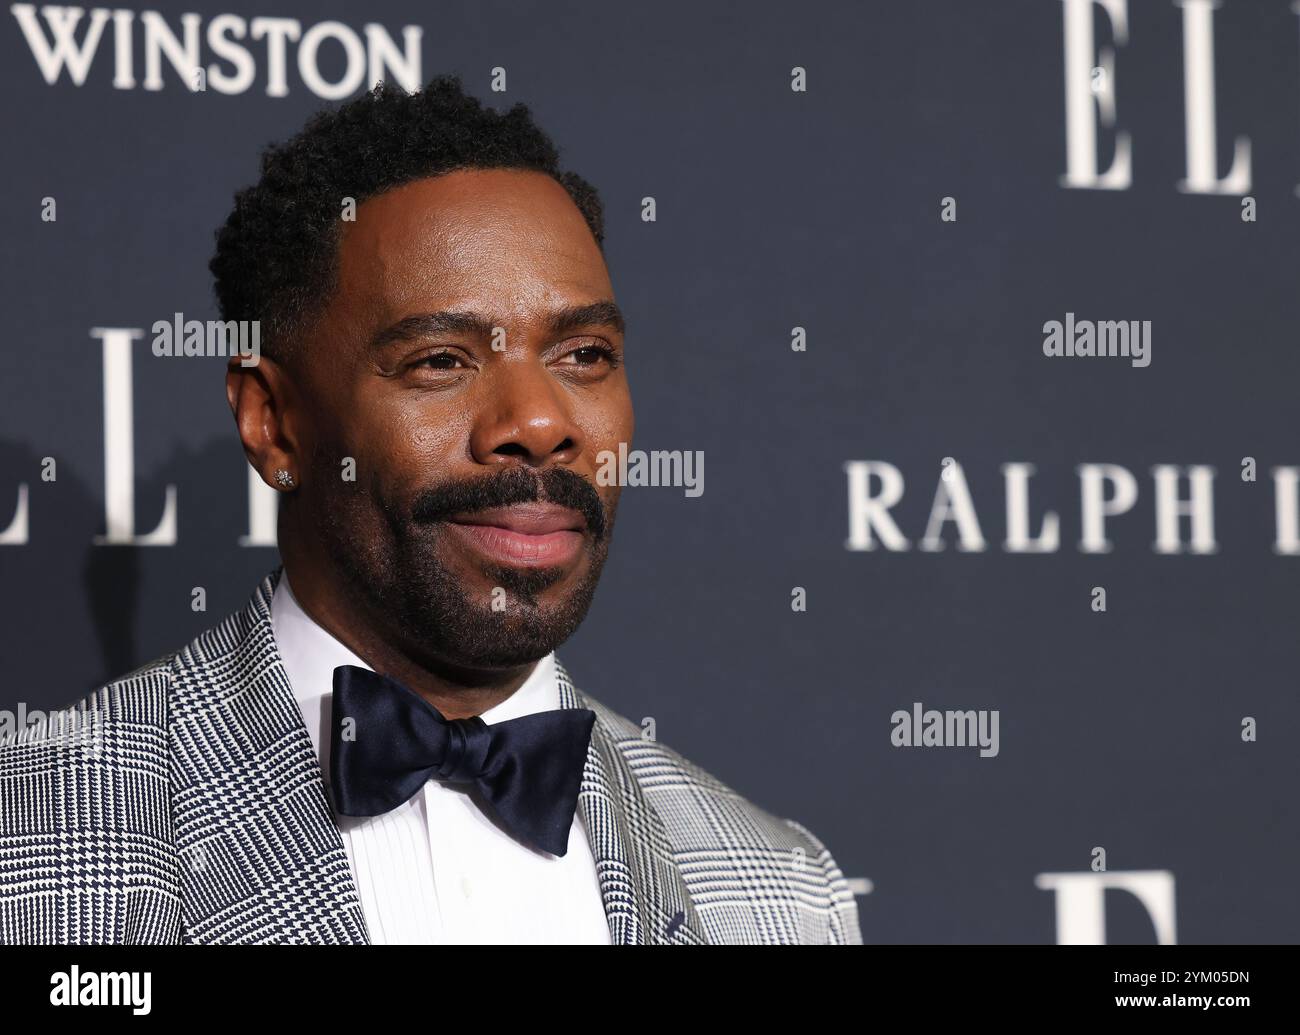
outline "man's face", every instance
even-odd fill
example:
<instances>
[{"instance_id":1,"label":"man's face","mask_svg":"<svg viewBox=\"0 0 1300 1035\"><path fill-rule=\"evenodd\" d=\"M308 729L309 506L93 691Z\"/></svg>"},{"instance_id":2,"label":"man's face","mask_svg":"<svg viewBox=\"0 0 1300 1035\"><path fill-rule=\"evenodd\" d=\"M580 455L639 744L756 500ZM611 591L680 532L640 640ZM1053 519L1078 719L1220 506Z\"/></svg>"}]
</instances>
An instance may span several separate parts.
<instances>
[{"instance_id":1,"label":"man's face","mask_svg":"<svg viewBox=\"0 0 1300 1035\"><path fill-rule=\"evenodd\" d=\"M364 202L340 242L338 289L292 364L306 406L304 476L296 504L322 552L393 644L430 668L500 669L536 660L570 637L585 615L605 559L617 507L618 487L596 485L597 455L632 439L633 413L622 360L623 335L605 262L583 217L560 183L541 173L509 170L464 170L408 184ZM355 481L347 480L346 457L355 460Z\"/></svg>"}]
</instances>

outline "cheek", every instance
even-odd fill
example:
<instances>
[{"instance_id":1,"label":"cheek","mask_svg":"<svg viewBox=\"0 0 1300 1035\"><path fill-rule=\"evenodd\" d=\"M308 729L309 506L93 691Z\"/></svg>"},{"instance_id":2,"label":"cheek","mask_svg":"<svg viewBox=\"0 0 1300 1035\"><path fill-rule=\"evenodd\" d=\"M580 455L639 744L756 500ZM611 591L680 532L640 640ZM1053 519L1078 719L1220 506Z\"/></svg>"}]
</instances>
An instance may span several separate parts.
<instances>
[{"instance_id":1,"label":"cheek","mask_svg":"<svg viewBox=\"0 0 1300 1035\"><path fill-rule=\"evenodd\" d=\"M616 452L620 443L626 443L630 449L634 427L634 421L630 398L624 389L591 411L583 422L592 454L605 450Z\"/></svg>"},{"instance_id":2,"label":"cheek","mask_svg":"<svg viewBox=\"0 0 1300 1035\"><path fill-rule=\"evenodd\" d=\"M366 449L379 469L383 470L385 482L419 490L445 478L465 461L467 436L466 423L468 418L465 410L416 404L414 400L400 407L377 407L371 412L384 415L379 419L368 422Z\"/></svg>"},{"instance_id":3,"label":"cheek","mask_svg":"<svg viewBox=\"0 0 1300 1035\"><path fill-rule=\"evenodd\" d=\"M612 523L613 519L616 514L621 494L621 487L614 485L606 489L601 489L601 494L602 502L605 508L607 519Z\"/></svg>"}]
</instances>

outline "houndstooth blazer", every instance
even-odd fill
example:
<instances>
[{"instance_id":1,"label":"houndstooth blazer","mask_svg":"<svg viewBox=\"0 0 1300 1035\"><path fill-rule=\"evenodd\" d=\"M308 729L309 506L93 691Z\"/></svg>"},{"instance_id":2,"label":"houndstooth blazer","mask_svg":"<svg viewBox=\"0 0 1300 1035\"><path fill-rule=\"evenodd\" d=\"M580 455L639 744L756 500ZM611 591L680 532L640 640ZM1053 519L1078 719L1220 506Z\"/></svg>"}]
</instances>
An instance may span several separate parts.
<instances>
[{"instance_id":1,"label":"houndstooth blazer","mask_svg":"<svg viewBox=\"0 0 1300 1035\"><path fill-rule=\"evenodd\" d=\"M246 607L179 650L107 685L61 714L80 718L83 736L54 736L54 718L0 744L0 943L368 943L367 929L343 844L325 793L319 765L276 647L269 612L279 568L264 579ZM588 707L597 714L579 799L614 944L807 943L861 944L856 902L839 868L823 844L802 825L769 814L574 687L563 667L557 665L562 708Z\"/></svg>"}]
</instances>

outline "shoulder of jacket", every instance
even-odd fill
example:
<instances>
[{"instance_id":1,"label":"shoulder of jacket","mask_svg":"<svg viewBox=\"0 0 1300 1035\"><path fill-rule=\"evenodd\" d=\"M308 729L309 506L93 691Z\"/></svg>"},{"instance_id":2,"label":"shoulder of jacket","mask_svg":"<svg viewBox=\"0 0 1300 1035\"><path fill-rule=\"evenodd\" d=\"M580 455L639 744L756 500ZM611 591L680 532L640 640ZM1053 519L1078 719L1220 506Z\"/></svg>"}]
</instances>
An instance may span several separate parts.
<instances>
[{"instance_id":1,"label":"shoulder of jacket","mask_svg":"<svg viewBox=\"0 0 1300 1035\"><path fill-rule=\"evenodd\" d=\"M10 723L0 733L0 766L21 754L30 761L34 751L58 752L65 761L75 761L79 756L77 749L102 744L103 735L128 724L137 728L155 727L161 731L165 725L167 697L178 652L173 651L108 682L69 704L48 710L22 705L27 717L39 715L38 721L24 721L20 730Z\"/></svg>"},{"instance_id":2,"label":"shoulder of jacket","mask_svg":"<svg viewBox=\"0 0 1300 1035\"><path fill-rule=\"evenodd\" d=\"M727 783L665 743L646 737L644 728L590 697L584 694L587 703L596 713L603 730L613 740L632 771L648 789L686 790L743 811L775 844L794 850L801 850L808 859L819 859L829 855L823 843L800 823L779 816L756 804Z\"/></svg>"},{"instance_id":3,"label":"shoulder of jacket","mask_svg":"<svg viewBox=\"0 0 1300 1035\"><path fill-rule=\"evenodd\" d=\"M758 852L771 864L779 861L792 896L807 908L807 940L819 943L862 944L855 894L829 849L807 826L764 809L709 772L669 746L646 736L646 729L583 693L583 703L597 713L597 721L657 810L673 819L666 824L669 836L688 828L694 831L682 844L692 850L708 840L739 854Z\"/></svg>"},{"instance_id":4,"label":"shoulder of jacket","mask_svg":"<svg viewBox=\"0 0 1300 1035\"><path fill-rule=\"evenodd\" d=\"M96 746L114 748L120 731L132 738L132 751L147 750L150 734L164 739L178 715L195 706L189 698L205 696L197 692L215 682L209 678L212 667L226 665L239 650L252 624L247 606L198 633L189 642L111 680L67 706L47 711L40 722L25 724L22 729L0 729L0 769L10 764L39 765L43 755L63 766L90 759L77 749L87 740ZM125 760L110 750L108 762ZM26 706L28 716L38 709ZM80 733L70 738L69 731Z\"/></svg>"}]
</instances>

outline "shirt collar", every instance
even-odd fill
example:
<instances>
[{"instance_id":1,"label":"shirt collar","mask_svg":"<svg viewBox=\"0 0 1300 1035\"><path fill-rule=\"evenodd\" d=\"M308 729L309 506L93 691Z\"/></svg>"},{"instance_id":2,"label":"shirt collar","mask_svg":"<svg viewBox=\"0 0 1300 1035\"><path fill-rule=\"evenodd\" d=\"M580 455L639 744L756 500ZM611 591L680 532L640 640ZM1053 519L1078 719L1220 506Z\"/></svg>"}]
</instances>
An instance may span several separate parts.
<instances>
[{"instance_id":1,"label":"shirt collar","mask_svg":"<svg viewBox=\"0 0 1300 1035\"><path fill-rule=\"evenodd\" d=\"M330 743L322 737L322 730L329 729L334 669L342 664L371 669L368 664L307 614L294 596L286 573L282 571L271 605L272 626L277 647L293 692L328 782ZM554 652L538 661L525 681L512 695L480 714L485 723L494 724L525 715L560 708L560 702Z\"/></svg>"}]
</instances>

